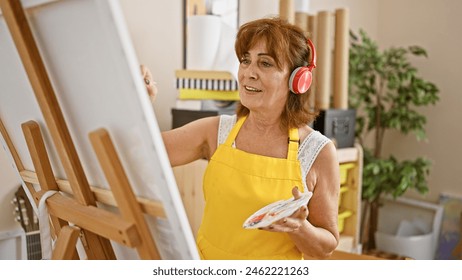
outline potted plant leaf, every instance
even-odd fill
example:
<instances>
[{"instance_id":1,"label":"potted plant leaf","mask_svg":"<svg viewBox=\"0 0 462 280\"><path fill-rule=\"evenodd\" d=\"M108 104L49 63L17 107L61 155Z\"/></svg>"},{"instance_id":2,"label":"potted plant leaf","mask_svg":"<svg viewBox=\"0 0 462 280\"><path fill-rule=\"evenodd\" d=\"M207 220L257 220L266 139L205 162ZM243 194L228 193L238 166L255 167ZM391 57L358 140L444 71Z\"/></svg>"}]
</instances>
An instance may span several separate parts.
<instances>
[{"instance_id":1,"label":"potted plant leaf","mask_svg":"<svg viewBox=\"0 0 462 280\"><path fill-rule=\"evenodd\" d=\"M375 248L375 242L374 235L377 230L380 199L385 195L390 195L395 198L400 196L410 189L415 189L418 193L425 194L428 190L427 178L429 174L431 163L428 159L421 157L410 159L400 160L392 155L385 157L382 150L384 138L387 131L396 130L404 134L414 134L417 140L426 139L425 127L426 118L417 108L435 104L439 99L439 90L435 84L420 77L417 70L408 59L412 56L427 58L427 51L420 46L398 47L392 47L381 50L376 42L369 38L365 31L359 29L359 36L350 31L351 43L349 57L349 106L357 110L355 138L364 150L362 197L364 204L363 217L369 218L362 222L363 242L363 249L368 250Z\"/></svg>"}]
</instances>

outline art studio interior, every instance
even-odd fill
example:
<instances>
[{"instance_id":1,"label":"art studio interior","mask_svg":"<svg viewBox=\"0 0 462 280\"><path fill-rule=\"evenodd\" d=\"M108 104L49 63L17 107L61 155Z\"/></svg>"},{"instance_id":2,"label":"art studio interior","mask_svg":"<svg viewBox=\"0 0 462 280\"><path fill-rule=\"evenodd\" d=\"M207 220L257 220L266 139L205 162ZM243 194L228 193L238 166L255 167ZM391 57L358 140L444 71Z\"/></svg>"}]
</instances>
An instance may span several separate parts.
<instances>
[{"instance_id":1,"label":"art studio interior","mask_svg":"<svg viewBox=\"0 0 462 280\"><path fill-rule=\"evenodd\" d=\"M303 30L316 48L316 62L306 103L319 115L308 126L330 139L334 145L338 162L338 244L328 259L381 260L462 260L462 180L460 167L462 126L457 123L461 116L462 99L458 94L458 68L462 62L460 30L462 1L453 0L160 0L0 0L0 129L1 134L0 167L0 260L68 259L200 259L196 246L206 207L203 191L204 175L210 161L206 157L171 168L161 134L204 118L236 114L240 101L239 69L241 63L235 52L235 36L242 25L261 18L279 17ZM153 76L144 80L139 65L147 66ZM145 85L156 87L155 101L149 98Z\"/></svg>"}]
</instances>

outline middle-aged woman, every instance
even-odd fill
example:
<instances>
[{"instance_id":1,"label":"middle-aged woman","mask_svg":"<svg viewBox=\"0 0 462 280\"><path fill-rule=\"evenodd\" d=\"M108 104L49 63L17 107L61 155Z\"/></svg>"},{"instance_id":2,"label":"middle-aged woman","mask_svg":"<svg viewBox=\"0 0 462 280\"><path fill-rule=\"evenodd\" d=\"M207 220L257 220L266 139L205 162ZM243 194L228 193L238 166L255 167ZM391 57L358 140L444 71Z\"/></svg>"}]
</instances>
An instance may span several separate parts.
<instances>
[{"instance_id":1,"label":"middle-aged woman","mask_svg":"<svg viewBox=\"0 0 462 280\"><path fill-rule=\"evenodd\" d=\"M301 259L305 256L312 258L328 258L337 245L339 236L337 225L339 186L339 167L335 146L330 140L308 125L316 116L309 107L308 94L299 93L288 85L298 83L298 77L290 77L293 70L299 67L311 71L315 65L307 65L307 60L315 64L314 49L301 29L278 18L265 18L246 23L239 28L235 44L235 50L240 63L238 74L240 101L236 114L205 118L190 123L182 127L161 133L172 166L182 165L204 157L210 161L205 172L203 190L206 203L203 218L197 237L198 249L202 259ZM244 229L242 225L251 214L268 204L294 196L296 200L305 192L313 192L308 204L295 211L291 216L281 219L266 227L258 229ZM152 80L148 69L141 67L147 84ZM147 89L153 95L152 82Z\"/></svg>"}]
</instances>

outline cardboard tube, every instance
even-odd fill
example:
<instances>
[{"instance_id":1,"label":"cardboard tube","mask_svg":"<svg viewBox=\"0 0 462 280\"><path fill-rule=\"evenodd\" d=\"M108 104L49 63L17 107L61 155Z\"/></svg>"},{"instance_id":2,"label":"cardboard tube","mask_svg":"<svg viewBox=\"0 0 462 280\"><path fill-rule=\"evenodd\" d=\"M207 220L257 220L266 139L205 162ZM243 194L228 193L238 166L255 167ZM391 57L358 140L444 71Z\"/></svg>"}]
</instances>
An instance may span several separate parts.
<instances>
[{"instance_id":1,"label":"cardboard tube","mask_svg":"<svg viewBox=\"0 0 462 280\"><path fill-rule=\"evenodd\" d=\"M290 23L294 24L295 22L295 15L294 4L294 0L280 0L279 3L279 13L281 18L286 20Z\"/></svg>"},{"instance_id":2,"label":"cardboard tube","mask_svg":"<svg viewBox=\"0 0 462 280\"><path fill-rule=\"evenodd\" d=\"M327 11L322 11L318 13L317 20L317 32L316 36L317 40L317 57L316 80L317 84L315 102L317 108L321 110L327 110L330 106L330 100L332 65L332 44L330 39L332 38L332 32L331 13Z\"/></svg>"},{"instance_id":3,"label":"cardboard tube","mask_svg":"<svg viewBox=\"0 0 462 280\"><path fill-rule=\"evenodd\" d=\"M315 15L309 15L308 18L307 23L307 27L309 34L309 35L313 42L317 41L315 40L317 28L317 16Z\"/></svg>"},{"instance_id":4,"label":"cardboard tube","mask_svg":"<svg viewBox=\"0 0 462 280\"><path fill-rule=\"evenodd\" d=\"M207 14L205 1L201 0L188 0L187 2L186 0L187 10L187 16L199 15L203 15Z\"/></svg>"},{"instance_id":5,"label":"cardboard tube","mask_svg":"<svg viewBox=\"0 0 462 280\"><path fill-rule=\"evenodd\" d=\"M187 42L186 69L195 70L212 70L220 44L221 22L221 18L214 15L197 15L188 17L187 32Z\"/></svg>"},{"instance_id":6,"label":"cardboard tube","mask_svg":"<svg viewBox=\"0 0 462 280\"><path fill-rule=\"evenodd\" d=\"M343 8L335 10L335 52L334 61L333 102L333 107L336 109L348 109L348 82L349 60L349 11Z\"/></svg>"},{"instance_id":7,"label":"cardboard tube","mask_svg":"<svg viewBox=\"0 0 462 280\"><path fill-rule=\"evenodd\" d=\"M317 51L317 49L316 29L317 27L317 19L316 15L308 15L307 23L307 27L308 37L310 38L314 45ZM315 103L316 87L317 87L316 78L317 72L316 67L313 71L313 78L311 86L309 90L309 104L310 108L315 109Z\"/></svg>"},{"instance_id":8,"label":"cardboard tube","mask_svg":"<svg viewBox=\"0 0 462 280\"><path fill-rule=\"evenodd\" d=\"M308 31L308 14L303 12L296 12L295 15L295 25L296 25L306 32Z\"/></svg>"}]
</instances>

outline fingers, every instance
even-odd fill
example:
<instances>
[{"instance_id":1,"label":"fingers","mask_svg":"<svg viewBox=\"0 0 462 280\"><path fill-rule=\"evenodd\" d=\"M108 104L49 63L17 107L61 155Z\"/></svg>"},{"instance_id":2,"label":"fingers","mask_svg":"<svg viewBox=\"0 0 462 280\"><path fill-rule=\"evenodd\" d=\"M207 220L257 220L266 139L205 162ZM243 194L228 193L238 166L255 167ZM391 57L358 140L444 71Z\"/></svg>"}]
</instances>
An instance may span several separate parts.
<instances>
[{"instance_id":1,"label":"fingers","mask_svg":"<svg viewBox=\"0 0 462 280\"><path fill-rule=\"evenodd\" d=\"M280 224L278 224L281 228L283 232L293 232L297 231L301 227L301 223L299 220L290 218L284 218Z\"/></svg>"},{"instance_id":2,"label":"fingers","mask_svg":"<svg viewBox=\"0 0 462 280\"><path fill-rule=\"evenodd\" d=\"M293 214L297 215L295 217L300 219L305 220L308 218L308 214L309 212L307 206L303 206L296 211L297 212Z\"/></svg>"},{"instance_id":3,"label":"fingers","mask_svg":"<svg viewBox=\"0 0 462 280\"><path fill-rule=\"evenodd\" d=\"M303 223L306 223L307 221L308 214L308 210L307 206L302 206L302 207L298 209L295 213L288 217L281 219L266 227L260 229L269 231L274 232L283 232L292 233L297 231L302 227Z\"/></svg>"},{"instance_id":4,"label":"fingers","mask_svg":"<svg viewBox=\"0 0 462 280\"><path fill-rule=\"evenodd\" d=\"M302 224L302 223L299 219L295 219L291 218L286 218L282 219L279 221L274 223L267 227L262 228L260 229L265 230L273 232L281 232L292 233L297 231L301 228Z\"/></svg>"},{"instance_id":5,"label":"fingers","mask_svg":"<svg viewBox=\"0 0 462 280\"><path fill-rule=\"evenodd\" d=\"M276 223L267 227L261 228L260 229L272 232L281 232L292 233L298 230L301 226L300 224L288 225L289 224L282 226L284 225L276 224Z\"/></svg>"},{"instance_id":6,"label":"fingers","mask_svg":"<svg viewBox=\"0 0 462 280\"><path fill-rule=\"evenodd\" d=\"M150 76L151 76L150 70L144 65L140 65L140 69L143 77Z\"/></svg>"},{"instance_id":7,"label":"fingers","mask_svg":"<svg viewBox=\"0 0 462 280\"><path fill-rule=\"evenodd\" d=\"M293 195L295 200L300 198L302 194L299 190L297 186L296 186L292 189L292 193Z\"/></svg>"},{"instance_id":8,"label":"fingers","mask_svg":"<svg viewBox=\"0 0 462 280\"><path fill-rule=\"evenodd\" d=\"M303 223L307 223L308 212L308 208L305 204L297 210L291 215L289 217L283 218L266 227L260 229L269 231L274 232L285 232L289 233L298 231L302 227ZM297 186L296 186L291 190L295 200L299 199L302 195Z\"/></svg>"},{"instance_id":9,"label":"fingers","mask_svg":"<svg viewBox=\"0 0 462 280\"><path fill-rule=\"evenodd\" d=\"M153 82L152 75L150 71L146 66L142 65L140 65L141 73L145 83L148 86Z\"/></svg>"},{"instance_id":10,"label":"fingers","mask_svg":"<svg viewBox=\"0 0 462 280\"><path fill-rule=\"evenodd\" d=\"M307 206L302 206L290 216L287 218L297 219L302 221L307 219L308 218L308 214L309 212Z\"/></svg>"},{"instance_id":11,"label":"fingers","mask_svg":"<svg viewBox=\"0 0 462 280\"><path fill-rule=\"evenodd\" d=\"M156 84L153 80L152 75L149 69L144 65L140 65L140 68L143 79L149 96L153 103L157 94L157 89Z\"/></svg>"},{"instance_id":12,"label":"fingers","mask_svg":"<svg viewBox=\"0 0 462 280\"><path fill-rule=\"evenodd\" d=\"M307 206L302 206L289 217L305 219L308 217L308 210ZM297 186L296 186L292 189L292 193L294 197L294 201L295 200L299 199L302 195Z\"/></svg>"},{"instance_id":13,"label":"fingers","mask_svg":"<svg viewBox=\"0 0 462 280\"><path fill-rule=\"evenodd\" d=\"M150 68L148 68L144 65L140 65L140 68L142 76L145 80L147 84L151 82L152 82L152 75L149 69ZM147 80L149 81L146 81Z\"/></svg>"}]
</instances>

